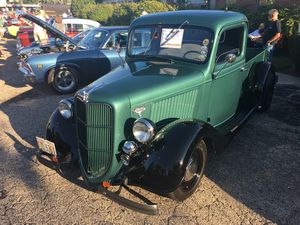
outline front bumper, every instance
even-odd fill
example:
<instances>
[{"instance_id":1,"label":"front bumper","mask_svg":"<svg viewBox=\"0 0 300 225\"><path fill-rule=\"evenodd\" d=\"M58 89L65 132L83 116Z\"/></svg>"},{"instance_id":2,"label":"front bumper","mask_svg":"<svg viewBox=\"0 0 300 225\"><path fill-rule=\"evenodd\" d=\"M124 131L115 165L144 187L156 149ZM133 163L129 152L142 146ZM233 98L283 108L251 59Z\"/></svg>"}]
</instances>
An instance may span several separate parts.
<instances>
[{"instance_id":1,"label":"front bumper","mask_svg":"<svg viewBox=\"0 0 300 225\"><path fill-rule=\"evenodd\" d=\"M30 70L23 62L19 62L18 64L18 68L20 72L22 72L26 80L30 82L35 83L36 81L36 75L32 72Z\"/></svg>"},{"instance_id":2,"label":"front bumper","mask_svg":"<svg viewBox=\"0 0 300 225\"><path fill-rule=\"evenodd\" d=\"M126 176L121 182L117 191L112 191L108 190L108 187L104 187L103 184L98 186L98 192L113 201L125 207L130 209L144 214L153 215L158 215L158 207L156 203L154 203L142 195L127 186L128 181ZM73 170L77 168L71 159L71 155L65 156L67 157L56 156L46 153L40 150L39 149L36 155L39 162L45 166L52 169L57 171L61 175L67 179L70 179L66 176L65 171L71 169ZM130 194L134 197L140 200L140 202L134 201L121 196L120 193L124 189Z\"/></svg>"}]
</instances>

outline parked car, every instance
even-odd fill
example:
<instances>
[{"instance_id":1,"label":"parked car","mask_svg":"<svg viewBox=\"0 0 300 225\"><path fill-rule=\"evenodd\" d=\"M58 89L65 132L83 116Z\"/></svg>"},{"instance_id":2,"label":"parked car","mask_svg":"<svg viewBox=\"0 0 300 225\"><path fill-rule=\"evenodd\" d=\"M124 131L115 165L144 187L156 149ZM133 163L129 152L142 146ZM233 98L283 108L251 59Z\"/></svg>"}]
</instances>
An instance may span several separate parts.
<instances>
[{"instance_id":1,"label":"parked car","mask_svg":"<svg viewBox=\"0 0 300 225\"><path fill-rule=\"evenodd\" d=\"M65 26L65 30L66 30L65 34L70 37L74 37L75 36L83 31L97 27L100 27L101 25L101 24L95 21L87 19L82 19L78 18L68 17L69 18L64 18L63 17L62 22ZM54 22L54 18L52 18L47 22L52 25Z\"/></svg>"},{"instance_id":2,"label":"parked car","mask_svg":"<svg viewBox=\"0 0 300 225\"><path fill-rule=\"evenodd\" d=\"M70 45L64 46L63 50L59 50L57 53L32 55L32 56L22 60L19 64L19 69L24 75L27 80L31 82L47 82L57 93L62 94L72 93L77 89L79 85L86 85L120 65L124 62L126 41L127 39L127 31L128 27L102 27L100 28L95 28L88 33L80 42L79 45ZM121 45L120 49L116 49L117 45Z\"/></svg>"},{"instance_id":3,"label":"parked car","mask_svg":"<svg viewBox=\"0 0 300 225\"><path fill-rule=\"evenodd\" d=\"M62 21L65 25L66 30L65 34L69 37L73 37L82 32L83 31L93 28L102 26L97 22L92 20L73 18L63 18L63 21ZM33 27L28 28L28 27L22 28L24 27L20 27L17 38L19 47L23 47L30 46L30 44L34 41L33 32ZM17 15L21 18L25 18L29 20L34 21L31 19L35 17L34 16L30 14L21 11L17 11ZM51 18L47 23L51 25L53 24L55 18Z\"/></svg>"},{"instance_id":4,"label":"parked car","mask_svg":"<svg viewBox=\"0 0 300 225\"><path fill-rule=\"evenodd\" d=\"M206 167L208 155L213 154L223 149L229 138L255 110L266 111L271 104L274 87L277 80L273 65L267 61L267 50L260 48L251 48L247 46L248 30L248 20L243 14L227 11L196 10L192 11L187 10L145 15L134 20L130 25L126 55L126 64L112 71L76 93L74 97L62 100L51 116L47 125L46 140L39 139L39 158L42 162L48 155L52 161L61 164L78 160L83 178L88 184L97 186L100 192L121 204L144 213L157 214L157 205L131 189L128 185L139 186L158 194L165 195L179 201L185 200L195 192ZM118 195L123 187L147 204L141 204ZM116 193L109 190L110 185L119 185L120 189Z\"/></svg>"},{"instance_id":5,"label":"parked car","mask_svg":"<svg viewBox=\"0 0 300 225\"><path fill-rule=\"evenodd\" d=\"M65 51L66 49L65 47L67 43L63 39L70 41L70 38L64 35L64 39L61 38L62 33L56 33L58 34L54 36L56 37L49 38L48 42L44 43L34 42L32 42L30 46L24 47L20 47L17 42L17 55L20 60L23 61L29 57L33 55L50 53L62 51ZM74 45L74 44L78 45L78 43L91 31L90 29L80 33L71 39L72 40L71 44Z\"/></svg>"}]
</instances>

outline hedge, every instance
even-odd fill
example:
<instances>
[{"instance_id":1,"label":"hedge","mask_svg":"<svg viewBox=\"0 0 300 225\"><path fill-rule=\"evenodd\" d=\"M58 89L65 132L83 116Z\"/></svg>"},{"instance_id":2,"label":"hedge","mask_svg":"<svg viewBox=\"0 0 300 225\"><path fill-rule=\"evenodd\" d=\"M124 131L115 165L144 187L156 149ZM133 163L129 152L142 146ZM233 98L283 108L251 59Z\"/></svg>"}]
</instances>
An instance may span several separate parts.
<instances>
[{"instance_id":1,"label":"hedge","mask_svg":"<svg viewBox=\"0 0 300 225\"><path fill-rule=\"evenodd\" d=\"M294 63L295 67L295 71L300 72L300 35L294 35L290 37L288 41L288 47L289 53Z\"/></svg>"},{"instance_id":2,"label":"hedge","mask_svg":"<svg viewBox=\"0 0 300 225\"><path fill-rule=\"evenodd\" d=\"M104 3L100 4L97 4L91 0L72 0L71 10L74 16L84 18L95 20L99 22L103 25L129 25L132 20L140 16L143 10L149 13L151 13L176 10L171 5L154 0L148 0L143 2L135 3L130 3L108 4Z\"/></svg>"},{"instance_id":3,"label":"hedge","mask_svg":"<svg viewBox=\"0 0 300 225\"><path fill-rule=\"evenodd\" d=\"M283 30L282 33L284 37L289 37L297 33L300 17L300 7L299 5L295 5L294 7L287 8L283 8L275 4L268 4L270 5L261 6L255 11L250 10L245 8L239 8L238 6L234 5L230 5L228 8L229 10L236 11L244 13L247 17L249 21L249 25L250 31L257 29L259 24L267 21L268 11L273 8L278 9L279 13L279 18L281 21Z\"/></svg>"}]
</instances>

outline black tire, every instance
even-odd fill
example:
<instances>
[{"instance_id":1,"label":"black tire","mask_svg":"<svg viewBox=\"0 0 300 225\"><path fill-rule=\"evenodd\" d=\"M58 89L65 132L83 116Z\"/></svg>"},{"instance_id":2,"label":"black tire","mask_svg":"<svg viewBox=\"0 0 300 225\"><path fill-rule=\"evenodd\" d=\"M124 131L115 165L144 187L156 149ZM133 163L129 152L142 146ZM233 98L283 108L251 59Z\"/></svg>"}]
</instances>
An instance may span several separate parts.
<instances>
[{"instance_id":1,"label":"black tire","mask_svg":"<svg viewBox=\"0 0 300 225\"><path fill-rule=\"evenodd\" d=\"M275 75L270 71L267 76L266 83L265 81L264 87L262 93L260 97L260 101L259 103L258 110L261 112L266 112L270 107L272 101L274 90L275 85L276 81Z\"/></svg>"},{"instance_id":2,"label":"black tire","mask_svg":"<svg viewBox=\"0 0 300 225\"><path fill-rule=\"evenodd\" d=\"M173 199L177 201L183 201L193 194L196 190L199 184L204 172L205 167L207 160L207 146L204 140L203 139L199 139L193 148L193 151L189 159L186 167L185 174L180 184L175 191L168 193L168 196Z\"/></svg>"},{"instance_id":3,"label":"black tire","mask_svg":"<svg viewBox=\"0 0 300 225\"><path fill-rule=\"evenodd\" d=\"M76 91L78 87L78 78L79 74L78 73L75 69L68 67L61 67L58 69L54 69L50 71L48 77L47 82L48 80L48 85L51 85L54 91L59 94L67 94L72 93Z\"/></svg>"}]
</instances>

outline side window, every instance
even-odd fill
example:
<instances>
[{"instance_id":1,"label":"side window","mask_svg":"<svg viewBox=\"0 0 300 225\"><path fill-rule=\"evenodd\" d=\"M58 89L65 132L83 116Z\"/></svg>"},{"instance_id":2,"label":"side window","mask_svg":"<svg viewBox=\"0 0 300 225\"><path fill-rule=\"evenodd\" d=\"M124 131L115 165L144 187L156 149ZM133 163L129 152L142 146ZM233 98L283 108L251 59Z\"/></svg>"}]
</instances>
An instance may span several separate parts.
<instances>
[{"instance_id":1,"label":"side window","mask_svg":"<svg viewBox=\"0 0 300 225\"><path fill-rule=\"evenodd\" d=\"M82 32L83 30L83 24L73 24L74 32Z\"/></svg>"},{"instance_id":2,"label":"side window","mask_svg":"<svg viewBox=\"0 0 300 225\"><path fill-rule=\"evenodd\" d=\"M127 31L116 31L118 32L114 32L110 37L104 48L116 48L118 45L121 48L125 48L127 43L127 39L128 33Z\"/></svg>"},{"instance_id":3,"label":"side window","mask_svg":"<svg viewBox=\"0 0 300 225\"><path fill-rule=\"evenodd\" d=\"M227 53L230 53L231 50L233 54L234 53L238 52L237 56L238 55L240 55L242 51L243 43L243 41L244 27L239 27L237 28L236 28L224 31L221 35L219 40L219 44L217 53L216 58L218 64L223 63L225 60Z\"/></svg>"},{"instance_id":4,"label":"side window","mask_svg":"<svg viewBox=\"0 0 300 225\"><path fill-rule=\"evenodd\" d=\"M72 32L72 24L65 24L65 31L68 32Z\"/></svg>"}]
</instances>

